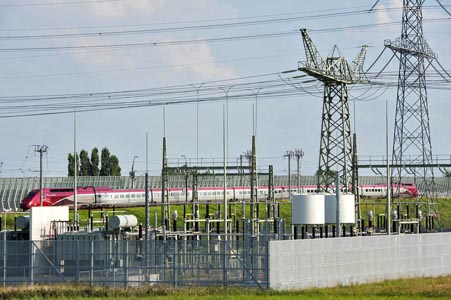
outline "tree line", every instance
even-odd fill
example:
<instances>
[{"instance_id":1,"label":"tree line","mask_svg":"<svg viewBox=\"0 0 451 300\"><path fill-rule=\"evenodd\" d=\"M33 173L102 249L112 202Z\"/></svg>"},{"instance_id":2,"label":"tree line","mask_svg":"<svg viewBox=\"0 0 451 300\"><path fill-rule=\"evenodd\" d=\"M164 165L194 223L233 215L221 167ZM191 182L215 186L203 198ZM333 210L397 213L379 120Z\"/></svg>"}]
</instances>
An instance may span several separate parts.
<instances>
[{"instance_id":1,"label":"tree line","mask_svg":"<svg viewBox=\"0 0 451 300\"><path fill-rule=\"evenodd\" d=\"M119 160L116 155L111 155L109 149L106 147L103 148L101 152L101 159L99 159L99 152L96 147L92 149L90 157L87 151L83 149L78 155L76 152L75 156L71 153L68 154L68 176L75 176L75 157L77 157L78 167L78 176L121 176L121 168L119 165Z\"/></svg>"}]
</instances>

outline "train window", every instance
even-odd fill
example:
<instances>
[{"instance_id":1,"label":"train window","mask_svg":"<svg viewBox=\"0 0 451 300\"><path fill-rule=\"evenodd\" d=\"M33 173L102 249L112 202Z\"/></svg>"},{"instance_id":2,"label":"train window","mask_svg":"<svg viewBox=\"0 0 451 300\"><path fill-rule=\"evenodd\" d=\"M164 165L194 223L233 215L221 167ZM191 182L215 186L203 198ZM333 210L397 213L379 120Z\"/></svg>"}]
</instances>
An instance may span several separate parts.
<instances>
[{"instance_id":1,"label":"train window","mask_svg":"<svg viewBox=\"0 0 451 300\"><path fill-rule=\"evenodd\" d=\"M30 192L27 197L31 198L35 196L38 192L37 190L34 190Z\"/></svg>"},{"instance_id":2,"label":"train window","mask_svg":"<svg viewBox=\"0 0 451 300\"><path fill-rule=\"evenodd\" d=\"M73 188L58 188L56 189L50 189L51 194L52 193L57 192L73 192Z\"/></svg>"}]
</instances>

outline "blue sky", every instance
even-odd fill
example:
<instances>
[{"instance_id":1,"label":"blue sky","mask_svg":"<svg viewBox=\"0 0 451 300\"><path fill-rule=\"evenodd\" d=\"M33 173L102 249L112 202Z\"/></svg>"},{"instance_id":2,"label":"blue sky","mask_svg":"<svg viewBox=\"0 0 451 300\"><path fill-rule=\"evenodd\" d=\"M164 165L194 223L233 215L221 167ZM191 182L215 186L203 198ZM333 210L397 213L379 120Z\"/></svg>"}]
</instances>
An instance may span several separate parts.
<instances>
[{"instance_id":1,"label":"blue sky","mask_svg":"<svg viewBox=\"0 0 451 300\"><path fill-rule=\"evenodd\" d=\"M400 23L380 27L376 24L401 21L401 12L398 8L402 5L402 0L382 0L373 14L361 13L375 4L373 0L323 1L304 1L136 0L1 0L0 6L0 58L2 65L0 88L2 97L112 92L183 85L192 86L190 97L194 97L198 86L200 98L214 95L224 98L223 89L212 90L220 84L231 96L239 94L233 86L242 81L226 81L230 79L267 74L272 76L249 78L248 82L279 79L277 73L295 68L305 57L301 36L294 31L308 27L311 36L324 58L336 43L348 60L352 60L363 43L369 45L366 68L372 63L383 49L384 39L394 39L400 35ZM283 157L284 151L302 148L305 154L302 166L303 173L310 175L317 170L322 101L321 85L315 85L317 89L313 96L302 93L288 97L257 97L257 152L260 166L266 170L268 164L274 164L277 175L286 173L287 161ZM107 147L119 158L123 176L129 173L134 155L138 157L135 163L138 176L145 171L145 135L149 134L149 173L155 175L161 172L161 142L163 134L163 106L77 113L77 150ZM44 176L65 176L67 172L67 154L73 150L73 113L30 117L0 118L2 177L19 176L36 176L40 161L31 146L46 144L49 149L44 161ZM166 134L168 142L168 156L173 162L196 158L199 137L199 157L220 159L222 155L224 100L199 104L199 136L196 129L196 103L166 106ZM351 99L368 97L371 101L356 101L356 128L359 135L359 153L364 156L385 154L385 100L389 101L391 136L395 110L396 89L366 91L352 88ZM239 101L229 101L229 158L233 160L250 148L255 106L253 96ZM428 0L424 12L426 38L446 70L451 70L451 29L449 17L434 1ZM449 154L449 90L428 90L433 154ZM35 51L28 48L74 47L94 45L175 42L173 45L131 46L116 48ZM87 32L98 33L182 27L186 29L132 34L86 36ZM268 38L210 42L211 39L235 36L250 36L281 32L290 34ZM222 24L256 21L273 20L256 25L238 26L216 26ZM387 51L372 71L379 70L391 58ZM336 29L356 25L375 25L364 29ZM212 25L207 29L186 30L187 26ZM394 60L388 69L397 71L398 65ZM45 39L29 36L62 35ZM304 18L323 14L333 14L329 17ZM179 43L183 40L201 40L196 43ZM443 5L451 5L450 0L442 0ZM27 36L21 40L10 37ZM249 94L257 91L250 86ZM344 16L343 12L358 12ZM283 22L274 20L292 18ZM319 29L335 29L323 32Z\"/></svg>"}]
</instances>

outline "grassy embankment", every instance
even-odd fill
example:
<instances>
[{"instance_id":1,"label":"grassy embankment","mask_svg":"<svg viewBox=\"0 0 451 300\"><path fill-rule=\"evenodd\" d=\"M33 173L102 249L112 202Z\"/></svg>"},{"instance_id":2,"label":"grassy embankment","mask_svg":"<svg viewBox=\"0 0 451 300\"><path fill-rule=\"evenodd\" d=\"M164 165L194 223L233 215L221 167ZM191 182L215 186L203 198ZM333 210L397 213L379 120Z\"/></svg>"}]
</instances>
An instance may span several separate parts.
<instances>
[{"instance_id":1,"label":"grassy embankment","mask_svg":"<svg viewBox=\"0 0 451 300\"><path fill-rule=\"evenodd\" d=\"M362 217L366 219L368 210L373 210L374 215L385 213L385 207L386 199L372 200L363 200L361 206L361 211ZM451 229L451 199L438 199L440 214L440 221L444 228ZM144 224L145 220L145 210L142 206L137 208L123 208L117 209L117 213L124 214L122 213L135 215L140 223ZM290 232L291 220L291 204L288 201L280 203L279 210L280 217L286 219L286 227ZM229 205L229 213L234 215L237 220L242 219L242 205L239 203L233 203ZM161 224L161 207L151 206L149 213L149 222L151 226L154 224L154 217L156 213L158 220L158 224ZM178 219L177 224L178 230L183 230L183 205L171 205L171 212L176 209L178 213ZM88 213L87 209L80 211L80 218L82 225L86 224ZM266 213L266 209L264 204L259 204L259 217L263 219ZM206 214L206 206L201 204L199 213L200 218L204 218ZM210 205L209 212L210 215L214 214L219 209L217 204L213 205ZM193 214L192 205L186 205L186 214ZM98 209L92 212L94 218L101 216ZM246 208L246 216L249 217L250 211L250 207L247 203ZM107 212L110 217L114 213L110 208ZM70 217L73 218L73 214L71 213ZM395 209L394 204L391 209ZM221 215L223 215L223 211L221 211ZM221 210L223 209L221 205Z\"/></svg>"},{"instance_id":2,"label":"grassy embankment","mask_svg":"<svg viewBox=\"0 0 451 300\"><path fill-rule=\"evenodd\" d=\"M386 281L377 283L319 289L313 289L290 291L266 291L241 288L201 287L173 288L161 286L157 286L127 289L99 287L75 286L71 285L61 286L47 286L15 287L0 288L0 299L119 299L150 299L154 300L177 299L191 300L200 299L256 300L265 299L350 299L408 299L412 300L419 299L451 299L451 276L444 277L407 279Z\"/></svg>"}]
</instances>

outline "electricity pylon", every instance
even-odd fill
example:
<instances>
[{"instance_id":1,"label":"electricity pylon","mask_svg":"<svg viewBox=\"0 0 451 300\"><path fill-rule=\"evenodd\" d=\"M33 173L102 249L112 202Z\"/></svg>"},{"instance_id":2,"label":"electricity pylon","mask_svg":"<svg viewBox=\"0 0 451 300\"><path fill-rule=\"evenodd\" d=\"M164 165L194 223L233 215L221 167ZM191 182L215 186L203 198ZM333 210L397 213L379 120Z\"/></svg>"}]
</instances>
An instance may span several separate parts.
<instances>
[{"instance_id":1,"label":"electricity pylon","mask_svg":"<svg viewBox=\"0 0 451 300\"><path fill-rule=\"evenodd\" d=\"M352 146L351 135L350 114L348 98L348 84L369 83L363 70L363 66L368 46L364 45L361 49L355 60L351 64L345 59L336 45L326 59L322 58L319 52L308 34L306 28L301 30L306 56L306 62L299 62L298 70L302 71L324 83L324 91L321 134L317 189L323 191L329 191L333 185L336 171L340 172L340 184L345 191L349 191L352 174Z\"/></svg>"},{"instance_id":2,"label":"electricity pylon","mask_svg":"<svg viewBox=\"0 0 451 300\"><path fill-rule=\"evenodd\" d=\"M434 173L432 165L432 152L426 84L426 70L438 56L433 52L423 36L422 7L425 0L403 0L402 27L401 36L393 41L387 39L384 43L387 48L391 49L400 61L399 70L393 148L392 164L397 166L392 169L392 181L397 182L402 182L405 176L411 176L423 182L421 194L426 200L427 207L423 207L428 214L435 212L433 196L434 190ZM415 166L406 170L405 165Z\"/></svg>"}]
</instances>

